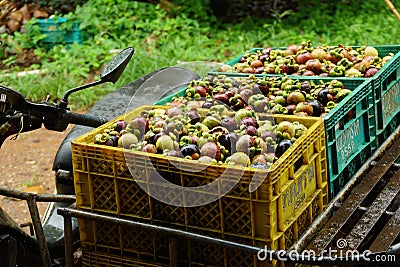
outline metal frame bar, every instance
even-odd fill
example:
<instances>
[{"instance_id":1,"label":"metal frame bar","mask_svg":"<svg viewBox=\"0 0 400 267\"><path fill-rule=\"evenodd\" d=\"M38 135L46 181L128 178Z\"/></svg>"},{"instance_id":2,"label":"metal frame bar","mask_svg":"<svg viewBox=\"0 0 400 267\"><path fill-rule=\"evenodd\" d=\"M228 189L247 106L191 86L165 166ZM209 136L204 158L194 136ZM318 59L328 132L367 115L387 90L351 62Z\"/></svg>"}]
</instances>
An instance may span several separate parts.
<instances>
[{"instance_id":1,"label":"metal frame bar","mask_svg":"<svg viewBox=\"0 0 400 267\"><path fill-rule=\"evenodd\" d=\"M38 243L39 244L40 254L42 266L47 267L51 267L51 259L42 225L40 216L37 205L37 202L57 202L72 203L76 201L76 197L73 195L42 194L31 193L5 188L0 188L0 195L27 201L28 207ZM73 224L70 222L71 228Z\"/></svg>"},{"instance_id":2,"label":"metal frame bar","mask_svg":"<svg viewBox=\"0 0 400 267\"><path fill-rule=\"evenodd\" d=\"M221 245L235 249L239 249L246 252L254 253L259 251L259 248L247 245L240 244L235 242L209 237L202 235L168 227L145 223L133 220L123 219L101 214L69 208L58 208L57 213L65 218L71 217L92 219L107 222L114 223L118 225L132 226L160 233L166 233L172 235L176 237L187 238L191 238L195 240L202 241L214 244Z\"/></svg>"}]
</instances>

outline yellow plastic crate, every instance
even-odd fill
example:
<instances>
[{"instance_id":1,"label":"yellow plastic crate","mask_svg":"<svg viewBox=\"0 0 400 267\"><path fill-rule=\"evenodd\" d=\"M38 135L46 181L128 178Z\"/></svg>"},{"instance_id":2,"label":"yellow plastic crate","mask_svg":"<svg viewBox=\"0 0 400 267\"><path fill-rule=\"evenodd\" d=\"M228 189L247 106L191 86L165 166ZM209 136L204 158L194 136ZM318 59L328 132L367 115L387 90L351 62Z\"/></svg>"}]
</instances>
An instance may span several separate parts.
<instances>
[{"instance_id":1,"label":"yellow plastic crate","mask_svg":"<svg viewBox=\"0 0 400 267\"><path fill-rule=\"evenodd\" d=\"M125 266L130 267L128 266L137 267L165 267L169 265L165 265L153 264L148 262L144 262L139 260L135 260L124 257L114 255L107 253L103 253L86 250L82 250L82 266L87 266L87 267L91 266L102 267L118 267Z\"/></svg>"},{"instance_id":2,"label":"yellow plastic crate","mask_svg":"<svg viewBox=\"0 0 400 267\"><path fill-rule=\"evenodd\" d=\"M143 219L148 222L165 224L170 226L193 231L216 234L220 237L231 235L237 237L264 241L277 239L311 196L321 191L321 198L318 203L320 210L328 203L326 149L324 124L322 118L275 115L273 117L278 124L281 120L298 121L309 129L268 169L243 168L225 165L208 165L196 161L126 150L119 148L93 144L94 137L117 120L124 119L128 121L145 110L150 110L152 106L143 106L100 127L72 141L72 151L77 209L101 212L106 214ZM178 199L185 201L189 198L216 197L217 201L195 207L184 207L169 205L154 199L155 194L171 200ZM222 191L199 194L195 186L201 186L218 180L219 190L232 184L232 190L225 194L217 195ZM176 184L153 182L150 178L157 172ZM261 179L262 183L253 193L248 190L252 179ZM186 190L178 192L171 189L177 184ZM228 173L223 179L218 179L222 173ZM152 196L146 193L141 187L146 187Z\"/></svg>"},{"instance_id":3,"label":"yellow plastic crate","mask_svg":"<svg viewBox=\"0 0 400 267\"><path fill-rule=\"evenodd\" d=\"M169 266L170 258L169 237L161 233L153 233L148 230L144 230L86 219L79 218L79 224L81 235L81 243L83 250L83 266L94 266L121 266ZM176 239L178 260L180 266L252 266L256 267L269 266L283 266L281 262L265 260L259 261L255 255L217 245L210 244L196 240ZM298 210L292 220L288 221L283 232L279 233L274 240L261 240L238 237L234 235L225 235L224 239L248 245L277 250L289 248L311 224L314 218L321 213L321 202L323 202L323 194L321 189L314 194ZM216 234L210 232L205 234L212 237Z\"/></svg>"}]
</instances>

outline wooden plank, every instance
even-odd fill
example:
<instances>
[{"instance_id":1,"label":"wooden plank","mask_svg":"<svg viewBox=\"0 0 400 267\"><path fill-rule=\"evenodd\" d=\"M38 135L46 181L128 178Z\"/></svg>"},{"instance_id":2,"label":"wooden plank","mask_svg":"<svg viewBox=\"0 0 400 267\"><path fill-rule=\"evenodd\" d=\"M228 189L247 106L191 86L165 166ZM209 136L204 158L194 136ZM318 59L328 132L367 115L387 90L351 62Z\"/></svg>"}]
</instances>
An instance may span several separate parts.
<instances>
[{"instance_id":1,"label":"wooden plank","mask_svg":"<svg viewBox=\"0 0 400 267\"><path fill-rule=\"evenodd\" d=\"M373 242L369 248L370 251L375 252L380 252L385 251L394 243L396 239L400 234L400 208L398 208L393 214L387 223L383 228L381 232L378 235L378 236Z\"/></svg>"},{"instance_id":2,"label":"wooden plank","mask_svg":"<svg viewBox=\"0 0 400 267\"><path fill-rule=\"evenodd\" d=\"M400 192L400 174L397 172L390 180L388 183L378 196L363 215L361 218L353 228L347 237L345 238L347 242L347 247L343 249L345 251L349 250L360 249L363 242L371 233L372 229L385 212L392 202Z\"/></svg>"},{"instance_id":3,"label":"wooden plank","mask_svg":"<svg viewBox=\"0 0 400 267\"><path fill-rule=\"evenodd\" d=\"M313 239L307 247L308 250L312 250L318 254L323 250L327 249L334 241L337 235L340 233L343 226L347 224L354 213L359 209L361 204L372 190L379 183L381 179L400 155L400 137L383 156L354 190L344 202L340 208L324 226L318 234Z\"/></svg>"}]
</instances>

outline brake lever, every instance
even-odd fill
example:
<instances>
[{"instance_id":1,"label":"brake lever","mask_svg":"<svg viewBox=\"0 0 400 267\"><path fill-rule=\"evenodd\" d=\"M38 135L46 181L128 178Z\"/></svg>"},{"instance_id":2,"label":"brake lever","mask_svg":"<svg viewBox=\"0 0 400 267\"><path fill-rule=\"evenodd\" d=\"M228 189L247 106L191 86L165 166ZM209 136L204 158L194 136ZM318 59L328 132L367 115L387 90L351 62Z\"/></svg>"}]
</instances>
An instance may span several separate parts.
<instances>
[{"instance_id":1,"label":"brake lever","mask_svg":"<svg viewBox=\"0 0 400 267\"><path fill-rule=\"evenodd\" d=\"M20 127L22 132L30 131L41 127L42 123L46 129L60 132L65 130L70 123L78 124L92 127L96 127L106 122L99 118L87 115L76 114L68 111L70 110L66 105L58 104L54 104L47 102L43 102L37 103L26 100L22 94L12 89L0 85L0 124L4 124L3 129L4 134L7 133L7 136L18 133L14 130L9 132L4 128L9 127L10 123L6 124L10 119L9 116L15 112L21 113L26 123ZM15 121L13 125L17 124Z\"/></svg>"},{"instance_id":2,"label":"brake lever","mask_svg":"<svg viewBox=\"0 0 400 267\"><path fill-rule=\"evenodd\" d=\"M42 122L42 118L28 115L20 113L15 113L12 115L7 115L2 121L0 125L0 148L4 142L9 136L16 135L15 138L21 133L30 131L35 130L41 128Z\"/></svg>"},{"instance_id":3,"label":"brake lever","mask_svg":"<svg viewBox=\"0 0 400 267\"><path fill-rule=\"evenodd\" d=\"M24 96L18 92L10 88L0 85L0 147L5 140L10 136L24 132L26 132L41 128L44 118L48 114L56 114L57 107L48 103L34 103L26 100Z\"/></svg>"},{"instance_id":4,"label":"brake lever","mask_svg":"<svg viewBox=\"0 0 400 267\"><path fill-rule=\"evenodd\" d=\"M26 114L31 116L42 117L46 116L47 114L51 114L55 112L58 108L58 106L47 103L37 103L26 100L24 96L20 93L10 88L0 85L0 115L8 110L12 110Z\"/></svg>"}]
</instances>

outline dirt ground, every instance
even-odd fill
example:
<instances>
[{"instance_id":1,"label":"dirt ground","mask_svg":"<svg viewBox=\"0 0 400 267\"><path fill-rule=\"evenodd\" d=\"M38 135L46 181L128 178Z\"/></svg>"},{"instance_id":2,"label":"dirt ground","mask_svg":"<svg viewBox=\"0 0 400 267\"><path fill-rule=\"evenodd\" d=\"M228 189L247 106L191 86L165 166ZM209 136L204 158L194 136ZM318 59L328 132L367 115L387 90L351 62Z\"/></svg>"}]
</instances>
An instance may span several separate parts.
<instances>
[{"instance_id":1,"label":"dirt ground","mask_svg":"<svg viewBox=\"0 0 400 267\"><path fill-rule=\"evenodd\" d=\"M52 164L59 146L64 138L72 127L71 125L66 131L62 132L49 131L44 128L30 132L20 134L16 140L6 140L0 150L0 157L1 161L0 168L0 187L21 190L26 192L47 193L54 193L55 185L54 173L52 170ZM30 216L26 201L12 199L8 197L0 196L0 206L19 224L30 222ZM40 213L42 218L48 203L38 203Z\"/></svg>"}]
</instances>

